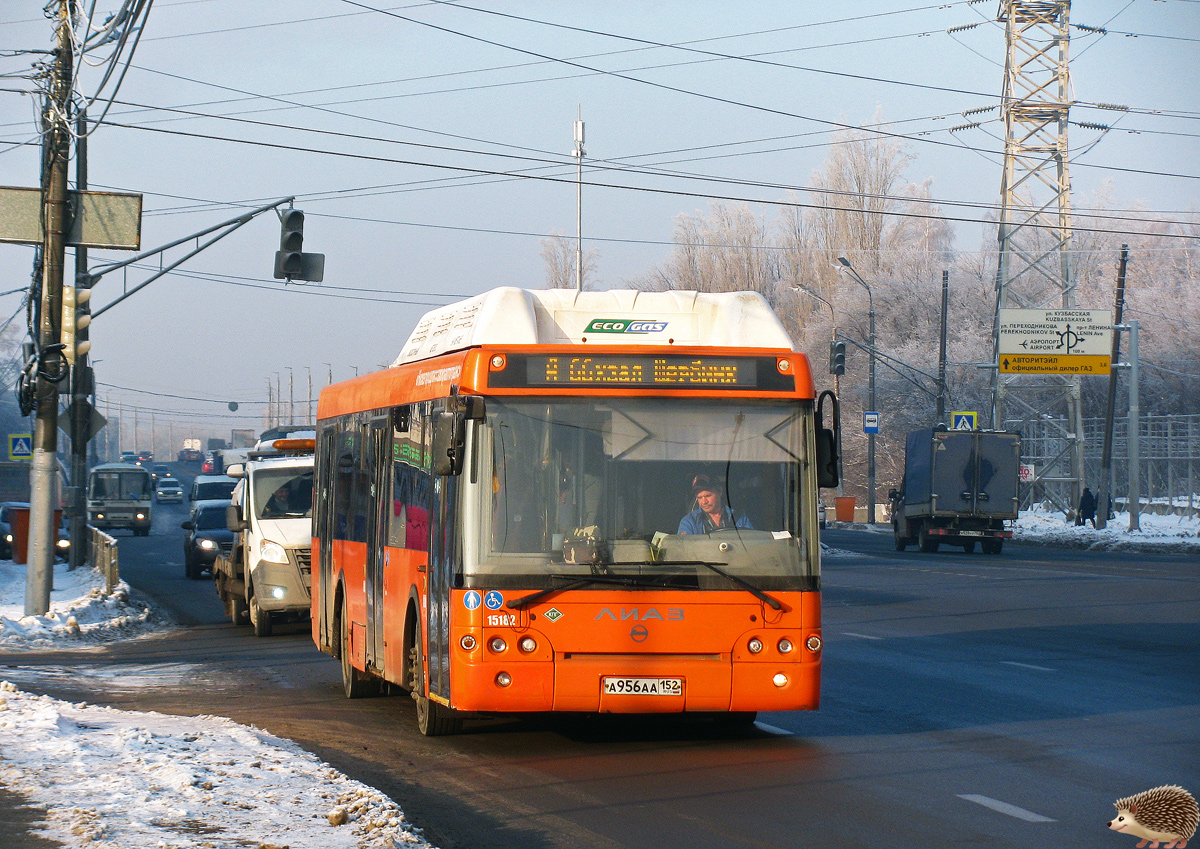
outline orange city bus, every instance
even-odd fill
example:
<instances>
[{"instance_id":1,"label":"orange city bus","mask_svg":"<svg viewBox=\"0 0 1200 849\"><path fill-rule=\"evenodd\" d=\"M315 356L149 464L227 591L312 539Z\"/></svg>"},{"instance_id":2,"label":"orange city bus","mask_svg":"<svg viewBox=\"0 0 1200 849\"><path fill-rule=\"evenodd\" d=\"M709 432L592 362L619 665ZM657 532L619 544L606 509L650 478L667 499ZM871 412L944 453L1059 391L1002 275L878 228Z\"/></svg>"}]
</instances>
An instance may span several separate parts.
<instances>
[{"instance_id":1,"label":"orange city bus","mask_svg":"<svg viewBox=\"0 0 1200 849\"><path fill-rule=\"evenodd\" d=\"M328 387L320 394L317 429L312 592L313 638L320 649L340 658L347 697L376 694L384 681L409 692L416 701L419 728L425 735L454 734L470 716L554 711L632 713L698 712L737 722L752 722L757 712L818 707L821 653L818 487L836 484L835 434L820 410L831 393L815 394L809 363L758 294L501 289L431 312L422 319L391 368ZM703 528L697 490L724 503L725 521Z\"/></svg>"}]
</instances>

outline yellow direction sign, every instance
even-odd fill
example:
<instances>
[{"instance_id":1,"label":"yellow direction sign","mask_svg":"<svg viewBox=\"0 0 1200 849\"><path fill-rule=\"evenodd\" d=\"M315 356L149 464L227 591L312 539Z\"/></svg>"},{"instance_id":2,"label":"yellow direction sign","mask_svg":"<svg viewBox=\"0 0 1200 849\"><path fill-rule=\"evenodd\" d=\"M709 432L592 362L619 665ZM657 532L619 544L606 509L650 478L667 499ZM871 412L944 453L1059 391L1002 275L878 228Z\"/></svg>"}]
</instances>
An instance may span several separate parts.
<instances>
[{"instance_id":1,"label":"yellow direction sign","mask_svg":"<svg viewBox=\"0 0 1200 849\"><path fill-rule=\"evenodd\" d=\"M1105 375L1110 373L1111 355L1018 355L1000 354L999 369L1000 373Z\"/></svg>"}]
</instances>

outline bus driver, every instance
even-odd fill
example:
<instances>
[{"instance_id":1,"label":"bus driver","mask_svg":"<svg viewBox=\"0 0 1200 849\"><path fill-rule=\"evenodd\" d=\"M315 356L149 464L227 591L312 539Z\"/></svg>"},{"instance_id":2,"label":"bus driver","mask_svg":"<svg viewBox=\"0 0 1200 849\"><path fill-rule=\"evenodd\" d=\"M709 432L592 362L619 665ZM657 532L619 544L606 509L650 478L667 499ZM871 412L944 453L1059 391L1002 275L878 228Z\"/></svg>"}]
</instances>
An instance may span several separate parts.
<instances>
[{"instance_id":1,"label":"bus driver","mask_svg":"<svg viewBox=\"0 0 1200 849\"><path fill-rule=\"evenodd\" d=\"M744 514L736 513L723 503L722 488L720 484L711 482L709 476L700 473L693 480L692 490L697 506L681 519L677 534L693 534L710 533L717 530L736 528L745 529L752 529L752 525Z\"/></svg>"}]
</instances>

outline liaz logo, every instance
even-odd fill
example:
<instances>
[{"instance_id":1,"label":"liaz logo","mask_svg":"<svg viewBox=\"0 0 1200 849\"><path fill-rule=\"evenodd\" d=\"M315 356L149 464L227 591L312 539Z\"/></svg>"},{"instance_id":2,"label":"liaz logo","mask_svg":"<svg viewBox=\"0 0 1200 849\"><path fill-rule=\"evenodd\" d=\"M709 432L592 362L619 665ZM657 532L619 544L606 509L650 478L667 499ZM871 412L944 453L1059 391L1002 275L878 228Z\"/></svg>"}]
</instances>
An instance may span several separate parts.
<instances>
[{"instance_id":1,"label":"liaz logo","mask_svg":"<svg viewBox=\"0 0 1200 849\"><path fill-rule=\"evenodd\" d=\"M640 334L664 332L669 322L661 321L618 319L593 319L586 328L586 332L593 333L629 333Z\"/></svg>"}]
</instances>

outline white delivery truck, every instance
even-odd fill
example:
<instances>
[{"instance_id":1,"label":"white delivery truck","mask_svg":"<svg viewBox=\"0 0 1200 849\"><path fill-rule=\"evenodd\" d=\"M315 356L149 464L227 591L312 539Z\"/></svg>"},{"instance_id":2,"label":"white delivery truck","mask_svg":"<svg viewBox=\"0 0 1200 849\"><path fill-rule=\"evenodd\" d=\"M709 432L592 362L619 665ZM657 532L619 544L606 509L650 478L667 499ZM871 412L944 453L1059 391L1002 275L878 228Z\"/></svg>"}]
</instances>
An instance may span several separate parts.
<instances>
[{"instance_id":1,"label":"white delivery truck","mask_svg":"<svg viewBox=\"0 0 1200 849\"><path fill-rule=\"evenodd\" d=\"M270 636L274 623L308 618L310 611L313 462L314 433L261 442L246 461L229 466L225 473L238 480L227 513L227 526L237 535L229 558L219 557L212 568L217 590L234 624L239 624L247 612L256 636Z\"/></svg>"}]
</instances>

